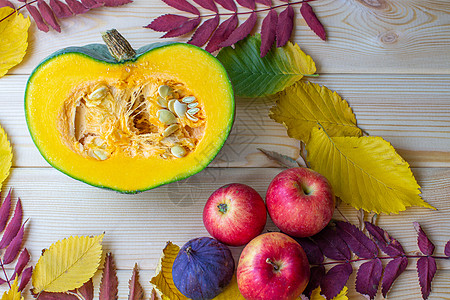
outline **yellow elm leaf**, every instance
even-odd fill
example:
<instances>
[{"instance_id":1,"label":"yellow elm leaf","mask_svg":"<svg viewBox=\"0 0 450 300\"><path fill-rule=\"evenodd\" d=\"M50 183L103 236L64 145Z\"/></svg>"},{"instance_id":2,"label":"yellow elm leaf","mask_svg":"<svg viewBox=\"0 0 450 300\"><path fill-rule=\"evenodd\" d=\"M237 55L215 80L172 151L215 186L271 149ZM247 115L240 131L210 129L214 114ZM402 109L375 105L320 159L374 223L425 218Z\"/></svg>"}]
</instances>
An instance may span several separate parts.
<instances>
[{"instance_id":1,"label":"yellow elm leaf","mask_svg":"<svg viewBox=\"0 0 450 300\"><path fill-rule=\"evenodd\" d=\"M102 246L101 244L104 234L95 237L81 236L71 237L59 241L51 245L38 260L32 275L33 292L37 294L43 291L52 292L64 292L81 287L86 282L93 277L99 266L102 253Z\"/></svg>"},{"instance_id":2,"label":"yellow elm leaf","mask_svg":"<svg viewBox=\"0 0 450 300\"><path fill-rule=\"evenodd\" d=\"M156 273L158 274L153 277L150 281L161 295L161 299L176 300L183 300L188 298L183 295L176 287L173 281L172 274L172 267L175 259L180 249L180 247L170 242L169 241L163 251Z\"/></svg>"},{"instance_id":3,"label":"yellow elm leaf","mask_svg":"<svg viewBox=\"0 0 450 300\"><path fill-rule=\"evenodd\" d=\"M0 125L0 187L4 180L8 177L9 173L12 163L12 149L9 141L8 140L7 136L3 128Z\"/></svg>"},{"instance_id":4,"label":"yellow elm leaf","mask_svg":"<svg viewBox=\"0 0 450 300\"><path fill-rule=\"evenodd\" d=\"M334 188L335 194L348 204L357 209L379 213L397 213L404 210L410 206L421 206L429 208L434 208L420 198L420 188L411 171L407 162L400 157L390 143L379 137L364 136L360 137L329 137L322 127L317 127L312 130L309 142L306 146L309 160L313 169L326 177Z\"/></svg>"},{"instance_id":5,"label":"yellow elm leaf","mask_svg":"<svg viewBox=\"0 0 450 300\"><path fill-rule=\"evenodd\" d=\"M320 287L319 287L314 290L313 291L311 295L310 300L322 300L327 299L322 295L320 294L321 290ZM331 300L348 300L347 293L348 293L348 289L345 285L344 287L338 295Z\"/></svg>"},{"instance_id":6,"label":"yellow elm leaf","mask_svg":"<svg viewBox=\"0 0 450 300\"><path fill-rule=\"evenodd\" d=\"M18 289L18 282L19 280L17 275L12 285L10 290L3 293L1 300L23 300L24 298L21 294L21 293Z\"/></svg>"},{"instance_id":7,"label":"yellow elm leaf","mask_svg":"<svg viewBox=\"0 0 450 300\"><path fill-rule=\"evenodd\" d=\"M361 136L362 132L356 125L356 118L347 102L336 93L323 86L313 83L299 81L278 94L279 98L275 106L271 108L269 115L275 121L285 125L289 136L302 141L308 143L312 128L320 124L330 136Z\"/></svg>"},{"instance_id":8,"label":"yellow elm leaf","mask_svg":"<svg viewBox=\"0 0 450 300\"><path fill-rule=\"evenodd\" d=\"M231 282L230 283L220 294L216 296L213 300L245 300L245 299L240 292L238 288L237 280L236 275L234 275Z\"/></svg>"},{"instance_id":9,"label":"yellow elm leaf","mask_svg":"<svg viewBox=\"0 0 450 300\"><path fill-rule=\"evenodd\" d=\"M30 25L30 18L24 18L23 15L16 12L10 7L7 6L0 8L0 20L1 20L12 13L14 14L0 22L0 77L6 74L8 70L21 62L26 52L28 44L27 40L28 38L28 29Z\"/></svg>"}]
</instances>

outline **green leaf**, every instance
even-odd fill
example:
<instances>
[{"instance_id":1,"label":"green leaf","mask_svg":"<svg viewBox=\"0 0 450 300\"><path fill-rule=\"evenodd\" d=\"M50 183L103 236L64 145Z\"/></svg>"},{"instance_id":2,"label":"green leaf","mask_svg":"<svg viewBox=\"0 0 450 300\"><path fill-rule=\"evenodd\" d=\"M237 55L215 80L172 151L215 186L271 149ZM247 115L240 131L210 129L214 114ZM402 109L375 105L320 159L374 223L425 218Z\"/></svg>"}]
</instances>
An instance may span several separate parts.
<instances>
[{"instance_id":1,"label":"green leaf","mask_svg":"<svg viewBox=\"0 0 450 300\"><path fill-rule=\"evenodd\" d=\"M260 97L274 94L293 84L305 75L311 75L315 73L316 69L315 64L311 57L303 52L298 45L288 42L285 46L278 48L273 47L264 58L260 58L260 52L261 39L259 34L254 36L249 36L245 39L235 44L235 48L227 47L222 49L217 56L219 60L224 66L232 82L235 94L242 97Z\"/></svg>"}]
</instances>

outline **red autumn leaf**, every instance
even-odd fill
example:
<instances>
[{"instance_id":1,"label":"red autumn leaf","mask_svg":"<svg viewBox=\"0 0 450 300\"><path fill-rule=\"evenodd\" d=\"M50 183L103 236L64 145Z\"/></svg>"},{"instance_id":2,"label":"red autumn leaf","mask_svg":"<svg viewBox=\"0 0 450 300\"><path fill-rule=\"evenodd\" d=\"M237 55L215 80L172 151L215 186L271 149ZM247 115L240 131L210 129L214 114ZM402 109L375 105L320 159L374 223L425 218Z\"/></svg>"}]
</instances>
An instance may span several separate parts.
<instances>
[{"instance_id":1,"label":"red autumn leaf","mask_svg":"<svg viewBox=\"0 0 450 300\"><path fill-rule=\"evenodd\" d=\"M116 272L116 268L112 258L111 253L108 253L105 259L102 277L100 285L99 300L108 300L117 299L118 289L118 280Z\"/></svg>"},{"instance_id":2,"label":"red autumn leaf","mask_svg":"<svg viewBox=\"0 0 450 300\"><path fill-rule=\"evenodd\" d=\"M366 236L362 231L352 224L348 222L338 221L336 223L337 228L337 232L341 237L345 241L349 247L358 257L363 258L375 258L378 254L378 249L373 241Z\"/></svg>"},{"instance_id":3,"label":"red autumn leaf","mask_svg":"<svg viewBox=\"0 0 450 300\"><path fill-rule=\"evenodd\" d=\"M93 300L94 298L94 291L93 282L91 278L90 280L85 283L82 287L78 288L78 293L80 293L83 297L84 300Z\"/></svg>"},{"instance_id":4,"label":"red autumn leaf","mask_svg":"<svg viewBox=\"0 0 450 300\"><path fill-rule=\"evenodd\" d=\"M322 264L317 266L311 267L310 272L310 278L307 286L303 292L303 294L309 298L310 298L313 291L314 290L319 287L320 284L322 280L325 275L325 268Z\"/></svg>"},{"instance_id":5,"label":"red autumn leaf","mask_svg":"<svg viewBox=\"0 0 450 300\"><path fill-rule=\"evenodd\" d=\"M219 26L215 32L213 33L209 42L205 49L209 52L213 52L219 49L220 49L219 44L226 40L231 34L235 29L238 23L238 18L236 14L234 14L234 15L219 25Z\"/></svg>"},{"instance_id":6,"label":"red autumn leaf","mask_svg":"<svg viewBox=\"0 0 450 300\"><path fill-rule=\"evenodd\" d=\"M258 3L271 7L272 5L272 4L271 0L256 0L256 3Z\"/></svg>"},{"instance_id":7,"label":"red autumn leaf","mask_svg":"<svg viewBox=\"0 0 450 300\"><path fill-rule=\"evenodd\" d=\"M321 250L324 255L329 258L337 260L347 260L351 259L351 254L350 250L345 242L334 230L329 227L325 227L322 231L313 237L314 240Z\"/></svg>"},{"instance_id":8,"label":"red autumn leaf","mask_svg":"<svg viewBox=\"0 0 450 300\"><path fill-rule=\"evenodd\" d=\"M12 219L10 221L7 226L0 242L0 249L2 249L6 248L17 234L18 233L20 228L21 228L23 211L22 212L22 207L20 199L18 199L15 209L14 215Z\"/></svg>"},{"instance_id":9,"label":"red autumn leaf","mask_svg":"<svg viewBox=\"0 0 450 300\"><path fill-rule=\"evenodd\" d=\"M337 296L338 294L343 288L348 280L349 277L353 271L351 264L347 263L342 263L344 264L339 264L332 267L326 274L320 284L321 290L321 294L325 295L326 299L331 299Z\"/></svg>"},{"instance_id":10,"label":"red autumn leaf","mask_svg":"<svg viewBox=\"0 0 450 300\"><path fill-rule=\"evenodd\" d=\"M243 39L248 35L250 34L257 21L257 14L254 12L252 12L249 18L243 23L235 29L225 41L219 44L219 47L225 47L230 46Z\"/></svg>"},{"instance_id":11,"label":"red autumn leaf","mask_svg":"<svg viewBox=\"0 0 450 300\"><path fill-rule=\"evenodd\" d=\"M20 251L23 239L24 234L25 222L21 227L19 231L15 237L14 237L9 245L6 249L3 256L3 264L8 264L10 263L16 258Z\"/></svg>"},{"instance_id":12,"label":"red autumn leaf","mask_svg":"<svg viewBox=\"0 0 450 300\"><path fill-rule=\"evenodd\" d=\"M215 0L215 2L216 2L226 9L232 11L237 12L237 7L234 1L232 0Z\"/></svg>"},{"instance_id":13,"label":"red autumn leaf","mask_svg":"<svg viewBox=\"0 0 450 300\"><path fill-rule=\"evenodd\" d=\"M436 262L434 258L429 256L425 256L427 257L422 257L418 259L417 264L417 268L419 280L419 282L423 299L427 299L431 291L431 283L433 279L436 272L437 267L436 266Z\"/></svg>"},{"instance_id":14,"label":"red autumn leaf","mask_svg":"<svg viewBox=\"0 0 450 300\"><path fill-rule=\"evenodd\" d=\"M385 296L386 299L387 294L393 283L398 277L406 268L408 264L408 258L404 257L397 257L390 261L386 266L384 270L384 273L382 281L382 292L384 298Z\"/></svg>"},{"instance_id":15,"label":"red autumn leaf","mask_svg":"<svg viewBox=\"0 0 450 300\"><path fill-rule=\"evenodd\" d=\"M446 244L444 251L444 254L449 257L450 257L450 242L449 240Z\"/></svg>"},{"instance_id":16,"label":"red autumn leaf","mask_svg":"<svg viewBox=\"0 0 450 300\"><path fill-rule=\"evenodd\" d=\"M199 26L188 43L200 47L204 45L207 42L211 35L217 27L219 23L220 18L218 14L215 17L206 21L201 25Z\"/></svg>"},{"instance_id":17,"label":"red autumn leaf","mask_svg":"<svg viewBox=\"0 0 450 300\"><path fill-rule=\"evenodd\" d=\"M307 2L303 2L300 11L307 24L316 34L318 36L323 40L326 40L326 34L325 30L323 26L315 14L312 8Z\"/></svg>"},{"instance_id":18,"label":"red autumn leaf","mask_svg":"<svg viewBox=\"0 0 450 300\"><path fill-rule=\"evenodd\" d=\"M144 291L140 283L139 282L139 276L138 267L136 263L135 265L132 272L132 276L130 280L129 281L129 293L128 300L142 300L144 297Z\"/></svg>"},{"instance_id":19,"label":"red autumn leaf","mask_svg":"<svg viewBox=\"0 0 450 300\"><path fill-rule=\"evenodd\" d=\"M18 277L19 276L21 275L23 270L30 260L30 256L29 253L26 248L20 254L16 264L14 273L12 277L10 278L15 278L17 274Z\"/></svg>"},{"instance_id":20,"label":"red autumn leaf","mask_svg":"<svg viewBox=\"0 0 450 300\"><path fill-rule=\"evenodd\" d=\"M2 285L7 282L7 281L2 278L0 278L0 285Z\"/></svg>"},{"instance_id":21,"label":"red autumn leaf","mask_svg":"<svg viewBox=\"0 0 450 300\"><path fill-rule=\"evenodd\" d=\"M65 0L70 9L75 15L80 14L86 13L89 9L83 6L82 3L79 2L75 0Z\"/></svg>"},{"instance_id":22,"label":"red autumn leaf","mask_svg":"<svg viewBox=\"0 0 450 300\"><path fill-rule=\"evenodd\" d=\"M244 7L253 10L256 8L255 1L256 0L236 0L238 4L239 4Z\"/></svg>"},{"instance_id":23,"label":"red autumn leaf","mask_svg":"<svg viewBox=\"0 0 450 300\"><path fill-rule=\"evenodd\" d=\"M271 10L264 19L262 23L261 30L261 38L260 57L264 57L271 48L273 43L275 42L276 34L276 29L278 16L276 11L275 10Z\"/></svg>"},{"instance_id":24,"label":"red autumn leaf","mask_svg":"<svg viewBox=\"0 0 450 300\"><path fill-rule=\"evenodd\" d=\"M46 22L48 24L55 30L58 32L61 32L61 29L50 7L45 1L41 0L39 0L37 4L38 7L41 14L43 18Z\"/></svg>"},{"instance_id":25,"label":"red autumn leaf","mask_svg":"<svg viewBox=\"0 0 450 300\"><path fill-rule=\"evenodd\" d=\"M18 289L19 291L23 291L30 280L32 275L32 267L28 267L28 268L24 270L22 276ZM39 299L42 299L40 296ZM61 298L57 298L59 299L61 300Z\"/></svg>"},{"instance_id":26,"label":"red autumn leaf","mask_svg":"<svg viewBox=\"0 0 450 300\"><path fill-rule=\"evenodd\" d=\"M178 15L170 14L165 14L155 19L148 25L146 27L154 30L158 32L166 32L174 29L179 27L183 24L187 22L189 19L188 17Z\"/></svg>"},{"instance_id":27,"label":"red autumn leaf","mask_svg":"<svg viewBox=\"0 0 450 300\"><path fill-rule=\"evenodd\" d=\"M90 9L96 8L102 6L103 6L103 2L97 2L93 0L81 0L82 4L86 7Z\"/></svg>"},{"instance_id":28,"label":"red autumn leaf","mask_svg":"<svg viewBox=\"0 0 450 300\"><path fill-rule=\"evenodd\" d=\"M66 18L72 16L73 14L68 5L58 0L50 0L49 3L54 13L57 18Z\"/></svg>"},{"instance_id":29,"label":"red autumn leaf","mask_svg":"<svg viewBox=\"0 0 450 300\"><path fill-rule=\"evenodd\" d=\"M179 36L183 35L192 31L197 27L201 20L200 18L196 18L196 19L189 20L181 25L180 27L173 29L169 31L164 35L163 34L162 38L170 38Z\"/></svg>"},{"instance_id":30,"label":"red autumn leaf","mask_svg":"<svg viewBox=\"0 0 450 300\"><path fill-rule=\"evenodd\" d=\"M280 13L277 24L276 33L277 47L281 47L285 45L288 41L289 40L293 30L294 20L294 15L295 17L294 9L289 5L288 4L287 8Z\"/></svg>"},{"instance_id":31,"label":"red autumn leaf","mask_svg":"<svg viewBox=\"0 0 450 300\"><path fill-rule=\"evenodd\" d=\"M381 260L377 258L361 264L358 270L356 278L356 291L364 295L368 295L370 299L374 299L376 295L378 288L379 283L381 279L383 268Z\"/></svg>"},{"instance_id":32,"label":"red autumn leaf","mask_svg":"<svg viewBox=\"0 0 450 300\"><path fill-rule=\"evenodd\" d=\"M10 215L11 207L11 190L9 190L8 194L1 206L0 209L0 232L2 232L5 228Z\"/></svg>"},{"instance_id":33,"label":"red autumn leaf","mask_svg":"<svg viewBox=\"0 0 450 300\"><path fill-rule=\"evenodd\" d=\"M133 2L132 0L102 0L102 1L106 7L114 7L119 6Z\"/></svg>"},{"instance_id":34,"label":"red autumn leaf","mask_svg":"<svg viewBox=\"0 0 450 300\"><path fill-rule=\"evenodd\" d=\"M302 247L307 257L310 264L320 264L323 262L324 258L323 254L318 245L308 238L294 238Z\"/></svg>"},{"instance_id":35,"label":"red autumn leaf","mask_svg":"<svg viewBox=\"0 0 450 300\"><path fill-rule=\"evenodd\" d=\"M191 4L185 0L163 0L166 4L172 7L182 11L187 12L198 15L200 15L200 13L198 9Z\"/></svg>"},{"instance_id":36,"label":"red autumn leaf","mask_svg":"<svg viewBox=\"0 0 450 300\"><path fill-rule=\"evenodd\" d=\"M426 234L418 222L413 222L414 227L416 230L418 234L418 238L417 240L418 246L421 252L425 255L433 255L435 247L433 243L429 240Z\"/></svg>"},{"instance_id":37,"label":"red autumn leaf","mask_svg":"<svg viewBox=\"0 0 450 300\"><path fill-rule=\"evenodd\" d=\"M216 13L218 13L218 9L213 0L192 0L199 5L204 8L212 11Z\"/></svg>"},{"instance_id":38,"label":"red autumn leaf","mask_svg":"<svg viewBox=\"0 0 450 300\"><path fill-rule=\"evenodd\" d=\"M369 222L365 222L365 226L373 238L375 242L382 251L388 255L393 257L402 255L406 254L401 244L395 239L390 236L386 231L379 227Z\"/></svg>"},{"instance_id":39,"label":"red autumn leaf","mask_svg":"<svg viewBox=\"0 0 450 300\"><path fill-rule=\"evenodd\" d=\"M6 0L0 0L0 8L8 6L14 9L15 9L15 7L10 1ZM1 286L1 282L0 284Z\"/></svg>"}]
</instances>

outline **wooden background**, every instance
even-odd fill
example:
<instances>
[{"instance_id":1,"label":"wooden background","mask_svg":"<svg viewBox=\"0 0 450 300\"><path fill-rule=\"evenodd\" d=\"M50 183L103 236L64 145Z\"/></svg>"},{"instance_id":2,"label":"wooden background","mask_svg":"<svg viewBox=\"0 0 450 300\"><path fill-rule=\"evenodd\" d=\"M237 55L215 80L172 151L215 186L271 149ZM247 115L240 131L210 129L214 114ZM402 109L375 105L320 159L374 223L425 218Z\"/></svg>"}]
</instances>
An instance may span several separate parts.
<instances>
[{"instance_id":1,"label":"wooden background","mask_svg":"<svg viewBox=\"0 0 450 300\"><path fill-rule=\"evenodd\" d=\"M101 42L100 32L115 27L137 48L159 40L160 34L144 28L155 17L176 10L166 7L161 0L137 0L120 8L98 8L84 15L66 19L61 22L63 33L42 33L37 30L33 22L30 29L29 48L23 63L0 79L0 123L8 134L13 145L14 159L10 177L5 183L2 193L3 198L9 188L13 188L14 202L19 196L23 202L25 218L31 218L27 225L25 246L30 250L34 266L42 250L57 240L73 235L96 235L105 232L104 249L113 253L118 268L120 299L127 299L127 284L133 266L137 262L141 270L141 281L149 298L150 282L162 249L169 240L180 245L192 238L207 235L201 217L203 206L209 195L217 188L227 183L236 182L248 184L264 195L269 182L281 169L258 152L257 148L272 150L298 158L299 143L288 137L284 128L267 117L272 101L265 99L251 100L237 99L237 114L232 133L225 146L210 167L189 179L135 195L125 195L92 187L72 179L50 167L42 158L31 141L24 118L23 99L27 78L35 66L46 56L63 47ZM436 254L442 254L445 243L450 237L450 2L433 0L320 0L311 3L326 28L329 39L324 43L308 29L296 6L295 32L291 38L315 60L321 77L312 80L339 92L349 102L355 113L360 127L372 135L381 136L390 142L410 164L423 192L423 198L439 210L433 211L421 208L411 208L399 215L381 216L378 224L386 229L401 242L406 250L412 253L417 250L416 235L411 222L419 221L436 245ZM387 297L391 299L421 299L414 260L410 260L408 269L397 281ZM438 261L438 271L433 283L430 299L450 299L450 261ZM348 283L350 299L364 299L354 289L354 274ZM341 210L350 219L356 222L356 210L341 204ZM233 251L237 259L241 249L236 247Z\"/></svg>"}]
</instances>

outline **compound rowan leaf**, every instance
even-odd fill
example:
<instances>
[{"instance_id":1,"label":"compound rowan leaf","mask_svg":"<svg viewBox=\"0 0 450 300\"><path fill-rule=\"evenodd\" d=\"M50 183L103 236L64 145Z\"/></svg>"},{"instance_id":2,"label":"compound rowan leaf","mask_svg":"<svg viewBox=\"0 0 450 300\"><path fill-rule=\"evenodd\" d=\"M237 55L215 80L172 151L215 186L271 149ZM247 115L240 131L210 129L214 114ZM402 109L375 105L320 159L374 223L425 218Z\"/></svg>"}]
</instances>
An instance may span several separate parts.
<instances>
[{"instance_id":1,"label":"compound rowan leaf","mask_svg":"<svg viewBox=\"0 0 450 300\"><path fill-rule=\"evenodd\" d=\"M299 238L295 237L294 239L301 245L308 259L309 263L313 265L322 263L324 259L324 256L319 246L309 238Z\"/></svg>"},{"instance_id":2,"label":"compound rowan leaf","mask_svg":"<svg viewBox=\"0 0 450 300\"><path fill-rule=\"evenodd\" d=\"M213 0L192 0L199 5L204 8L212 11L216 13L218 13L218 9Z\"/></svg>"},{"instance_id":3,"label":"compound rowan leaf","mask_svg":"<svg viewBox=\"0 0 450 300\"><path fill-rule=\"evenodd\" d=\"M394 282L406 268L408 264L408 258L404 257L398 257L393 259L385 266L382 282L382 291L383 297L387 298L386 297L388 292Z\"/></svg>"},{"instance_id":4,"label":"compound rowan leaf","mask_svg":"<svg viewBox=\"0 0 450 300\"><path fill-rule=\"evenodd\" d=\"M280 48L271 48L264 58L260 57L261 38L258 33L257 35L249 37L235 44L235 48L227 47L221 50L217 56L219 60L224 66L232 82L235 94L241 97L259 97L274 94L293 84L307 74L314 74L316 70L315 64L311 57L305 54L297 44L293 44L289 42L284 46Z\"/></svg>"},{"instance_id":5,"label":"compound rowan leaf","mask_svg":"<svg viewBox=\"0 0 450 300\"><path fill-rule=\"evenodd\" d=\"M189 17L172 14L167 14L160 16L152 21L149 25L146 26L146 28L149 28L159 32L167 32L174 29L179 27L183 24L187 22L189 19Z\"/></svg>"},{"instance_id":6,"label":"compound rowan leaf","mask_svg":"<svg viewBox=\"0 0 450 300\"><path fill-rule=\"evenodd\" d=\"M321 295L321 291L320 287L317 287L312 293L310 298L308 299L313 300L321 300L326 299L325 297ZM348 290L347 286L344 286L344 287L338 295L331 300L348 300L348 298L347 293L348 295Z\"/></svg>"},{"instance_id":7,"label":"compound rowan leaf","mask_svg":"<svg viewBox=\"0 0 450 300\"><path fill-rule=\"evenodd\" d=\"M402 255L406 254L402 246L398 240L391 237L388 232L377 226L371 223L366 221L364 225L373 238L375 242L382 251L388 255L393 257Z\"/></svg>"},{"instance_id":8,"label":"compound rowan leaf","mask_svg":"<svg viewBox=\"0 0 450 300\"><path fill-rule=\"evenodd\" d=\"M33 292L37 294L43 291L52 292L63 292L81 287L86 282L92 277L99 267L102 251L102 247L101 242L105 234L101 235L92 237L84 236L73 236L59 241L53 244L42 254L37 263L32 276Z\"/></svg>"},{"instance_id":9,"label":"compound rowan leaf","mask_svg":"<svg viewBox=\"0 0 450 300\"><path fill-rule=\"evenodd\" d=\"M129 293L128 300L140 300L144 299L144 291L139 281L139 274L137 262L134 267L132 272L132 276L128 283L129 289Z\"/></svg>"},{"instance_id":10,"label":"compound rowan leaf","mask_svg":"<svg viewBox=\"0 0 450 300\"><path fill-rule=\"evenodd\" d=\"M102 277L99 290L99 300L107 300L118 299L117 295L118 293L118 280L117 276L116 269L111 253L108 253L105 258Z\"/></svg>"},{"instance_id":11,"label":"compound rowan leaf","mask_svg":"<svg viewBox=\"0 0 450 300\"><path fill-rule=\"evenodd\" d=\"M375 258L378 253L378 249L375 243L364 234L364 233L351 223L342 221L335 222L337 228L337 232L341 237L345 241L349 247L358 257L363 258Z\"/></svg>"},{"instance_id":12,"label":"compound rowan leaf","mask_svg":"<svg viewBox=\"0 0 450 300\"><path fill-rule=\"evenodd\" d=\"M425 255L433 255L435 247L433 243L431 242L426 234L418 222L413 222L414 227L416 230L418 234L418 238L417 240L418 246L421 252Z\"/></svg>"},{"instance_id":13,"label":"compound rowan leaf","mask_svg":"<svg viewBox=\"0 0 450 300\"><path fill-rule=\"evenodd\" d=\"M166 34L161 37L163 38L168 38L175 37L183 35L192 31L198 26L201 21L200 17L195 19L191 19L187 21L178 27L171 30L166 33Z\"/></svg>"},{"instance_id":14,"label":"compound rowan leaf","mask_svg":"<svg viewBox=\"0 0 450 300\"><path fill-rule=\"evenodd\" d=\"M87 8L80 2L76 0L65 0L71 11L76 15L85 13L89 11L89 8Z\"/></svg>"},{"instance_id":15,"label":"compound rowan leaf","mask_svg":"<svg viewBox=\"0 0 450 300\"><path fill-rule=\"evenodd\" d=\"M311 297L314 291L319 288L320 290L320 284L322 280L325 275L325 268L323 265L319 265L310 268L310 278L308 284L303 292L304 295L310 299L313 297Z\"/></svg>"},{"instance_id":16,"label":"compound rowan leaf","mask_svg":"<svg viewBox=\"0 0 450 300\"><path fill-rule=\"evenodd\" d=\"M47 24L49 24L52 28L58 32L61 32L61 29L49 5L43 0L39 0L37 4L41 15Z\"/></svg>"},{"instance_id":17,"label":"compound rowan leaf","mask_svg":"<svg viewBox=\"0 0 450 300\"><path fill-rule=\"evenodd\" d=\"M163 0L166 4L181 11L183 11L198 15L200 15L200 13L198 9L194 6L185 0Z\"/></svg>"},{"instance_id":18,"label":"compound rowan leaf","mask_svg":"<svg viewBox=\"0 0 450 300\"><path fill-rule=\"evenodd\" d=\"M14 4L7 0L0 0L0 8L5 7L7 6L13 8L11 9L15 9L15 8Z\"/></svg>"},{"instance_id":19,"label":"compound rowan leaf","mask_svg":"<svg viewBox=\"0 0 450 300\"><path fill-rule=\"evenodd\" d=\"M242 6L249 9L254 10L256 8L255 4L255 0L236 0L236 2L240 4Z\"/></svg>"},{"instance_id":20,"label":"compound rowan leaf","mask_svg":"<svg viewBox=\"0 0 450 300\"><path fill-rule=\"evenodd\" d=\"M54 13L57 18L66 18L72 16L73 14L68 5L59 0L50 0L49 3Z\"/></svg>"},{"instance_id":21,"label":"compound rowan leaf","mask_svg":"<svg viewBox=\"0 0 450 300\"><path fill-rule=\"evenodd\" d=\"M23 300L24 298L19 290L18 285L18 277L16 277L9 291L4 292L4 293L2 296L1 300Z\"/></svg>"},{"instance_id":22,"label":"compound rowan leaf","mask_svg":"<svg viewBox=\"0 0 450 300\"><path fill-rule=\"evenodd\" d=\"M10 220L7 226L0 242L0 249L3 249L7 247L16 236L20 229L21 228L23 212L21 202L19 198L18 200L15 209L13 218Z\"/></svg>"},{"instance_id":23,"label":"compound rowan leaf","mask_svg":"<svg viewBox=\"0 0 450 300\"><path fill-rule=\"evenodd\" d=\"M285 125L289 136L300 140L307 144L310 139L312 129L320 123L329 136L358 136L362 135L362 131L357 127L356 118L347 102L336 93L326 87L316 84L308 82L299 81L281 92L275 106L270 111L269 116L277 122Z\"/></svg>"},{"instance_id":24,"label":"compound rowan leaf","mask_svg":"<svg viewBox=\"0 0 450 300\"><path fill-rule=\"evenodd\" d=\"M256 24L257 20L257 16L256 12L252 12L247 20L245 21L234 30L227 39L220 44L219 43L219 47L227 47L232 45L242 40L249 35Z\"/></svg>"},{"instance_id":25,"label":"compound rowan leaf","mask_svg":"<svg viewBox=\"0 0 450 300\"><path fill-rule=\"evenodd\" d=\"M313 31L318 36L323 40L326 40L326 34L325 30L323 26L317 17L312 8L307 2L303 2L300 11L307 24Z\"/></svg>"},{"instance_id":26,"label":"compound rowan leaf","mask_svg":"<svg viewBox=\"0 0 450 300\"><path fill-rule=\"evenodd\" d=\"M213 32L217 27L219 23L220 19L218 14L213 18L209 19L199 26L195 32L192 37L188 42L190 44L195 45L199 47L203 46L208 40Z\"/></svg>"},{"instance_id":27,"label":"compound rowan leaf","mask_svg":"<svg viewBox=\"0 0 450 300\"><path fill-rule=\"evenodd\" d=\"M261 30L261 40L260 57L264 57L270 49L275 40L276 36L276 31L278 16L276 11L275 10L271 10L264 19L262 23Z\"/></svg>"},{"instance_id":28,"label":"compound rowan leaf","mask_svg":"<svg viewBox=\"0 0 450 300\"><path fill-rule=\"evenodd\" d=\"M381 279L383 268L381 260L378 258L371 260L360 265L357 274L355 287L356 285L356 291L362 294L368 295L370 299L374 299L376 295L378 288L379 283Z\"/></svg>"},{"instance_id":29,"label":"compound rowan leaf","mask_svg":"<svg viewBox=\"0 0 450 300\"><path fill-rule=\"evenodd\" d=\"M215 2L216 2L222 6L224 8L231 11L237 12L237 7L234 1L232 0L215 0Z\"/></svg>"},{"instance_id":30,"label":"compound rowan leaf","mask_svg":"<svg viewBox=\"0 0 450 300\"><path fill-rule=\"evenodd\" d=\"M444 253L446 256L450 257L450 241L448 241L445 246Z\"/></svg>"},{"instance_id":31,"label":"compound rowan leaf","mask_svg":"<svg viewBox=\"0 0 450 300\"><path fill-rule=\"evenodd\" d=\"M334 266L327 272L320 285L321 290L321 294L325 296L327 300L328 299L332 299L337 296L344 287L349 277L353 271L352 267L350 263L339 264Z\"/></svg>"},{"instance_id":32,"label":"compound rowan leaf","mask_svg":"<svg viewBox=\"0 0 450 300\"><path fill-rule=\"evenodd\" d=\"M377 213L397 213L404 210L410 206L421 206L433 209L435 208L420 198L420 187L416 181L410 169L409 164L400 157L390 143L379 137L364 136L360 137L330 137L322 127L316 127L312 129L310 139L306 146L312 169L324 175L330 182L337 196L341 198L344 202L356 208Z\"/></svg>"},{"instance_id":33,"label":"compound rowan leaf","mask_svg":"<svg viewBox=\"0 0 450 300\"><path fill-rule=\"evenodd\" d=\"M0 232L4 232L3 231L5 228L10 215L11 205L11 189L10 189L7 196L2 204L0 208ZM0 134L0 138L1 140L1 136ZM1 131L1 126L0 129Z\"/></svg>"},{"instance_id":34,"label":"compound rowan leaf","mask_svg":"<svg viewBox=\"0 0 450 300\"><path fill-rule=\"evenodd\" d=\"M211 37L209 42L205 49L207 51L212 53L213 52L220 49L221 48L219 45L228 38L238 25L238 18L236 14L234 14L228 19L220 24L218 28L214 32Z\"/></svg>"},{"instance_id":35,"label":"compound rowan leaf","mask_svg":"<svg viewBox=\"0 0 450 300\"><path fill-rule=\"evenodd\" d=\"M294 17L295 15L294 10L291 5L288 5L288 7L280 13L277 24L276 31L276 38L277 42L276 46L281 47L285 45L288 41L292 33L294 22Z\"/></svg>"},{"instance_id":36,"label":"compound rowan leaf","mask_svg":"<svg viewBox=\"0 0 450 300\"><path fill-rule=\"evenodd\" d=\"M430 256L425 256L419 258L417 262L417 269L421 291L423 299L427 299L431 291L431 284L437 269L436 262L434 258Z\"/></svg>"},{"instance_id":37,"label":"compound rowan leaf","mask_svg":"<svg viewBox=\"0 0 450 300\"><path fill-rule=\"evenodd\" d=\"M337 260L351 260L351 252L344 240L332 229L329 227L325 227L322 231L312 237L313 239L319 247L322 252L326 257Z\"/></svg>"},{"instance_id":38,"label":"compound rowan leaf","mask_svg":"<svg viewBox=\"0 0 450 300\"><path fill-rule=\"evenodd\" d=\"M16 258L20 251L23 239L24 234L25 222L12 240L9 245L6 249L3 255L3 264L8 264L10 263Z\"/></svg>"},{"instance_id":39,"label":"compound rowan leaf","mask_svg":"<svg viewBox=\"0 0 450 300\"><path fill-rule=\"evenodd\" d=\"M103 2L106 7L114 7L119 6L130 3L133 1L131 0L104 0L100 1Z\"/></svg>"}]
</instances>

